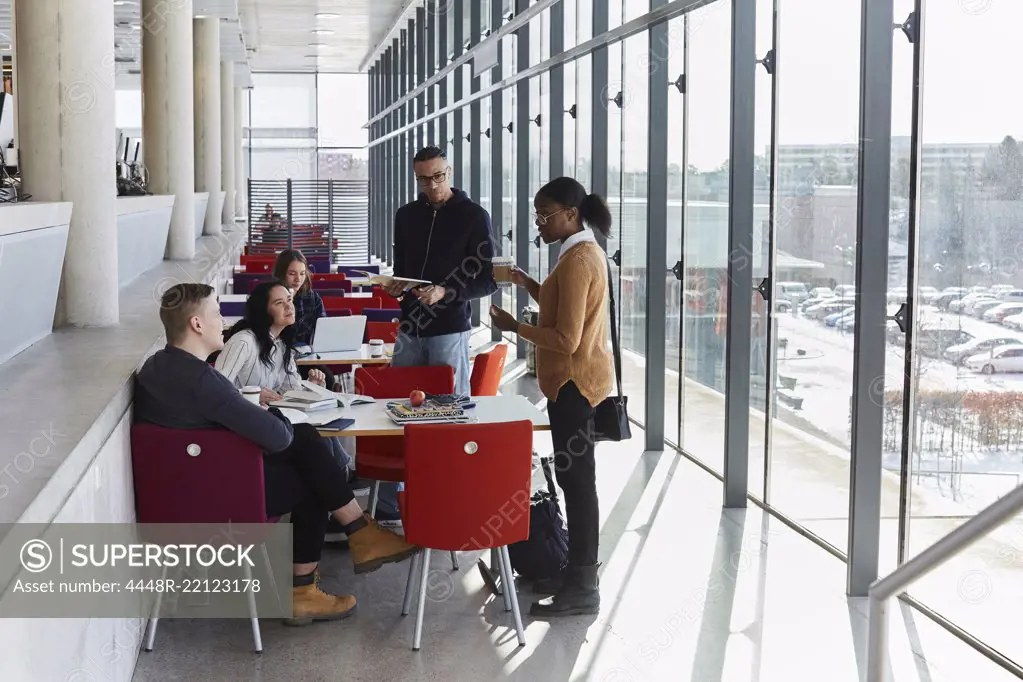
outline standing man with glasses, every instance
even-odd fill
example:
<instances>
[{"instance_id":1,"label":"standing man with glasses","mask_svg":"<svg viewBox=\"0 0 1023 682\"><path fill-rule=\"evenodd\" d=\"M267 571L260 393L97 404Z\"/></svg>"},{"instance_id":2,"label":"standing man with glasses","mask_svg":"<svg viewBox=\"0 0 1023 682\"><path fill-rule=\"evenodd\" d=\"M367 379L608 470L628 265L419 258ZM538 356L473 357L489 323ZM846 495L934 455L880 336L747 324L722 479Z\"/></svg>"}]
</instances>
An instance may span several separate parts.
<instances>
[{"instance_id":1,"label":"standing man with glasses","mask_svg":"<svg viewBox=\"0 0 1023 682\"><path fill-rule=\"evenodd\" d=\"M395 215L393 254L394 275L431 282L406 291L397 283L388 288L388 293L401 298L401 316L392 364L398 366L450 365L455 369L455 392L467 395L470 390L469 337L471 333L471 300L490 297L497 289L491 264L495 248L489 213L463 191L450 187L451 169L443 151L437 146L422 148L414 157L413 166L419 190L419 199L400 208Z\"/></svg>"}]
</instances>

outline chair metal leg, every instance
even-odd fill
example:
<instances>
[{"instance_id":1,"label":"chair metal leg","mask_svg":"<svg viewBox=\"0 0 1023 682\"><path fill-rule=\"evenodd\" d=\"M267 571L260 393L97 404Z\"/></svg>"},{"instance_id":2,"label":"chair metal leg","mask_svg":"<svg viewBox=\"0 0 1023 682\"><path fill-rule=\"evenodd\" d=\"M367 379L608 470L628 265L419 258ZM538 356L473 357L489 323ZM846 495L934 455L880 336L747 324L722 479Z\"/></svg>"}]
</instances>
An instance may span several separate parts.
<instances>
[{"instance_id":1,"label":"chair metal leg","mask_svg":"<svg viewBox=\"0 0 1023 682\"><path fill-rule=\"evenodd\" d=\"M279 607L281 604L280 593L279 593L268 552L267 548L265 543L261 543L261 550L266 567L270 586Z\"/></svg>"},{"instance_id":2,"label":"chair metal leg","mask_svg":"<svg viewBox=\"0 0 1023 682\"><path fill-rule=\"evenodd\" d=\"M510 595L513 615L517 633L518 643L521 648L526 645L523 623L522 622L518 597L512 570L509 551L507 545L500 548L503 567L503 573L506 578L504 585L504 591Z\"/></svg>"},{"instance_id":3,"label":"chair metal leg","mask_svg":"<svg viewBox=\"0 0 1023 682\"><path fill-rule=\"evenodd\" d=\"M407 616L410 611L413 591L415 571L421 558L421 553L417 553L411 558L406 584L402 612L402 616Z\"/></svg>"},{"instance_id":4,"label":"chair metal leg","mask_svg":"<svg viewBox=\"0 0 1023 682\"><path fill-rule=\"evenodd\" d=\"M159 618L159 614L162 603L163 593L158 591L152 614L148 622L148 632L144 650L148 652L152 652L154 647L156 634ZM167 567L163 566L161 573L161 579L166 584Z\"/></svg>"},{"instance_id":5,"label":"chair metal leg","mask_svg":"<svg viewBox=\"0 0 1023 682\"><path fill-rule=\"evenodd\" d=\"M489 566L499 595L503 593L502 584L502 578L503 570L499 550L496 548L491 548Z\"/></svg>"},{"instance_id":6,"label":"chair metal leg","mask_svg":"<svg viewBox=\"0 0 1023 682\"><path fill-rule=\"evenodd\" d=\"M369 515L375 518L376 510L379 498L381 481L375 481L372 488L368 506L368 511Z\"/></svg>"},{"instance_id":7,"label":"chair metal leg","mask_svg":"<svg viewBox=\"0 0 1023 682\"><path fill-rule=\"evenodd\" d=\"M452 550L450 551L450 555L452 566L452 570L457 571L459 570L458 558L456 552Z\"/></svg>"},{"instance_id":8,"label":"chair metal leg","mask_svg":"<svg viewBox=\"0 0 1023 682\"><path fill-rule=\"evenodd\" d=\"M428 575L430 566L431 550L426 547L421 554L422 558L422 563L420 579L420 588L413 643L413 651L419 651L421 646L422 629L427 592Z\"/></svg>"},{"instance_id":9,"label":"chair metal leg","mask_svg":"<svg viewBox=\"0 0 1023 682\"><path fill-rule=\"evenodd\" d=\"M261 635L255 597L255 593L251 589L246 591L246 596L248 603L255 653L261 654L263 650ZM243 567L243 574L247 584L251 584L252 578L252 573L250 567L246 561Z\"/></svg>"},{"instance_id":10,"label":"chair metal leg","mask_svg":"<svg viewBox=\"0 0 1023 682\"><path fill-rule=\"evenodd\" d=\"M500 592L504 600L505 611L507 612L511 611L513 607L512 602L512 593L505 584L505 580L502 579L502 588ZM496 550L496 560L495 564L492 564L492 569L500 571L502 578L506 573L503 561L503 554L499 547Z\"/></svg>"}]
</instances>

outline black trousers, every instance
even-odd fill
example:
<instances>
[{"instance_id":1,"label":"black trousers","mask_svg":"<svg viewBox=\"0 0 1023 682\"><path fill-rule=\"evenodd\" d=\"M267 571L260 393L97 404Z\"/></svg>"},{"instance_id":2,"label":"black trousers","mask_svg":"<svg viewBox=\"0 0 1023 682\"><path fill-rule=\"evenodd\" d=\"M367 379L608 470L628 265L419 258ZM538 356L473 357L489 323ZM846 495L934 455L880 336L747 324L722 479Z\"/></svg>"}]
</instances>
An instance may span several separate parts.
<instances>
[{"instance_id":1,"label":"black trousers","mask_svg":"<svg viewBox=\"0 0 1023 682\"><path fill-rule=\"evenodd\" d=\"M574 382L570 381L561 388L555 401L549 401L547 406L551 429L557 482L563 491L569 540L569 564L575 566L591 566L597 563L599 537L599 513L595 474L594 409L579 391Z\"/></svg>"},{"instance_id":2,"label":"black trousers","mask_svg":"<svg viewBox=\"0 0 1023 682\"><path fill-rule=\"evenodd\" d=\"M330 512L346 505L355 498L347 482L347 472L335 457L325 439L309 424L294 425L294 440L287 450L264 456L265 499L268 516L281 516L290 512L293 529L293 562L298 563L310 563L319 561Z\"/></svg>"}]
</instances>

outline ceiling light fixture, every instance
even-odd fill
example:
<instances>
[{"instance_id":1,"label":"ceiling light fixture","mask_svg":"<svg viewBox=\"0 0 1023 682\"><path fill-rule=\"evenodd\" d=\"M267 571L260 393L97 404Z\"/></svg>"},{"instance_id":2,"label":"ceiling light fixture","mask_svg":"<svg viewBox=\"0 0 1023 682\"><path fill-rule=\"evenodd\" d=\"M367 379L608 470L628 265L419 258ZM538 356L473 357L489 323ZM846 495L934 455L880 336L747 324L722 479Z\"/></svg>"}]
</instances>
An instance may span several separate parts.
<instances>
[{"instance_id":1,"label":"ceiling light fixture","mask_svg":"<svg viewBox=\"0 0 1023 682\"><path fill-rule=\"evenodd\" d=\"M327 29L315 29L310 32L316 35L333 35L334 31Z\"/></svg>"},{"instance_id":2,"label":"ceiling light fixture","mask_svg":"<svg viewBox=\"0 0 1023 682\"><path fill-rule=\"evenodd\" d=\"M134 5L139 4L132 0L114 0L114 5L117 6Z\"/></svg>"},{"instance_id":3,"label":"ceiling light fixture","mask_svg":"<svg viewBox=\"0 0 1023 682\"><path fill-rule=\"evenodd\" d=\"M315 13L314 17L318 19L337 19L341 18L341 14L326 12Z\"/></svg>"},{"instance_id":4,"label":"ceiling light fixture","mask_svg":"<svg viewBox=\"0 0 1023 682\"><path fill-rule=\"evenodd\" d=\"M323 43L311 43L307 46L314 48L322 48L327 47L327 45Z\"/></svg>"}]
</instances>

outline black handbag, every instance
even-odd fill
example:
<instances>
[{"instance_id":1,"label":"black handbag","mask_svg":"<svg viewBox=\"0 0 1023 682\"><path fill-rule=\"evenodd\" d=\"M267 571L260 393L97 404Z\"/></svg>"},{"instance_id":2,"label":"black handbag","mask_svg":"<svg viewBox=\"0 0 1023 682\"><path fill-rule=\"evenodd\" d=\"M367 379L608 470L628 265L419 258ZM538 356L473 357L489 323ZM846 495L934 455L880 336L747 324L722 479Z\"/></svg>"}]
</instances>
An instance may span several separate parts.
<instances>
[{"instance_id":1,"label":"black handbag","mask_svg":"<svg viewBox=\"0 0 1023 682\"><path fill-rule=\"evenodd\" d=\"M536 580L555 577L561 573L568 562L568 530L560 509L548 458L541 458L541 464L547 483L548 491L539 491L531 497L529 538L507 547L513 570L525 579Z\"/></svg>"},{"instance_id":2,"label":"black handbag","mask_svg":"<svg viewBox=\"0 0 1023 682\"><path fill-rule=\"evenodd\" d=\"M608 262L608 279L610 323L617 390L617 395L611 395L596 406L594 420L594 436L596 442L607 441L620 442L631 438L631 427L627 412L627 396L623 395L622 382L621 355L616 322L616 310L610 265Z\"/></svg>"}]
</instances>

